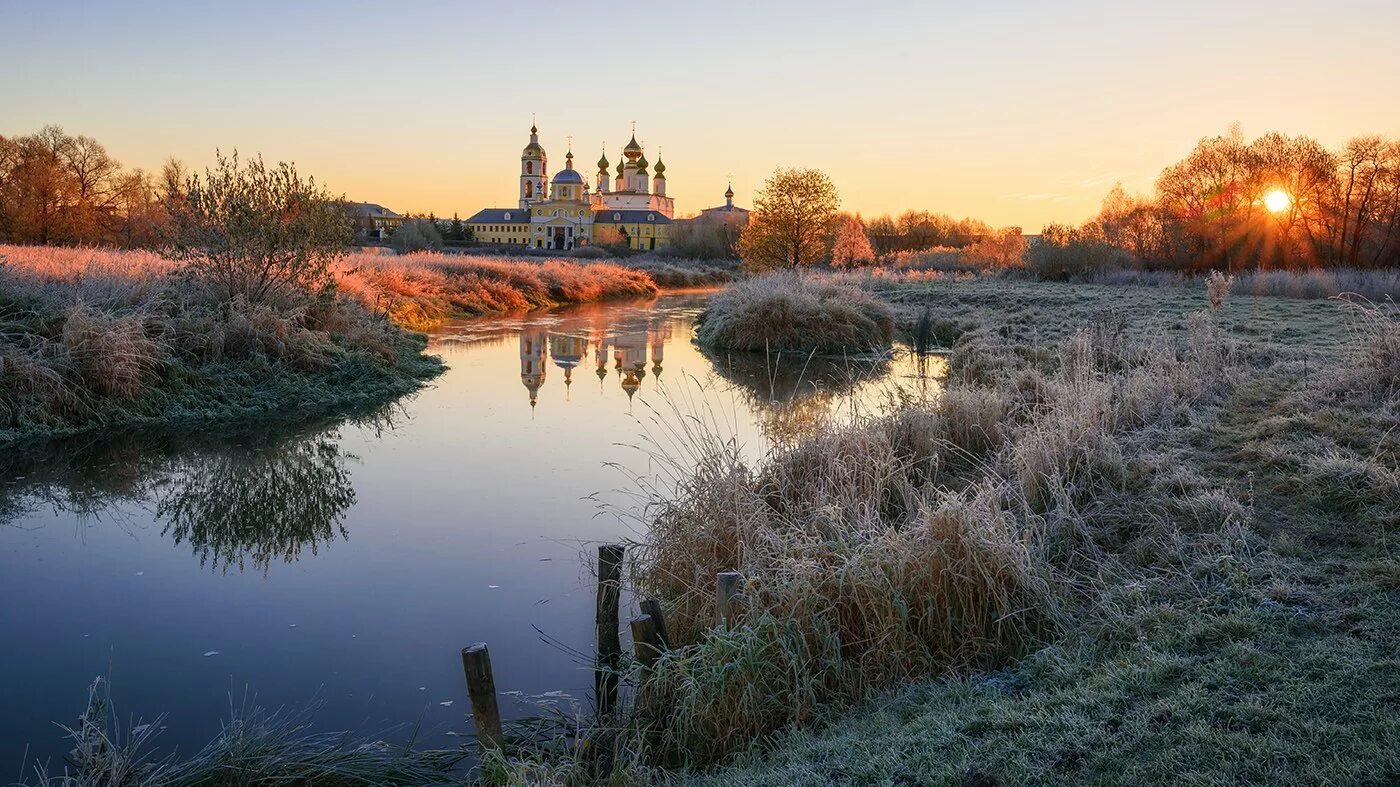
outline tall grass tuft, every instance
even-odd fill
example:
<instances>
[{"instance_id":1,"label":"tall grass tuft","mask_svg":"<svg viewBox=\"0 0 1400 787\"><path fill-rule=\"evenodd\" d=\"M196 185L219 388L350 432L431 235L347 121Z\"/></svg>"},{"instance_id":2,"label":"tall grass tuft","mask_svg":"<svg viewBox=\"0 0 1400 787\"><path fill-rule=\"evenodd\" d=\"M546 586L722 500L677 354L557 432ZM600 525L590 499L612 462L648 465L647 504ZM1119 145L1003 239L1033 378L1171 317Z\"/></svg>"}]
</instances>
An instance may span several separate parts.
<instances>
[{"instance_id":1,"label":"tall grass tuft","mask_svg":"<svg viewBox=\"0 0 1400 787\"><path fill-rule=\"evenodd\" d=\"M888 349L893 338L894 316L889 306L862 287L837 277L822 277L793 272L783 272L739 281L713 298L700 320L696 339L715 348L744 351L769 351L868 352Z\"/></svg>"}]
</instances>

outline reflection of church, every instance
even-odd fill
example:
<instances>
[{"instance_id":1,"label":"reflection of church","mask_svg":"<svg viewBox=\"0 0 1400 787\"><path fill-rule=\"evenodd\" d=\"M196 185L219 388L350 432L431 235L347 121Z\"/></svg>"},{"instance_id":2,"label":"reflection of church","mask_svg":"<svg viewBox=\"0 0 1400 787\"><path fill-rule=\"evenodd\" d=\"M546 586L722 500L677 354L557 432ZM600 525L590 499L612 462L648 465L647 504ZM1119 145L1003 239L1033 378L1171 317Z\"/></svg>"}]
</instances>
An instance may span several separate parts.
<instances>
[{"instance_id":1,"label":"reflection of church","mask_svg":"<svg viewBox=\"0 0 1400 787\"><path fill-rule=\"evenodd\" d=\"M623 391L631 398L640 388L648 373L648 359L652 378L658 379L662 371L664 358L664 344L673 336L670 324L663 324L621 327L610 332L600 329L581 332L560 331L552 333L544 327L531 327L522 332L519 337L521 381L529 393L530 406L537 404L539 390L545 383L547 362L551 360L561 371L566 391L571 388L574 370L587 359L591 351L594 357L596 374L602 387L610 374L615 374Z\"/></svg>"}]
</instances>

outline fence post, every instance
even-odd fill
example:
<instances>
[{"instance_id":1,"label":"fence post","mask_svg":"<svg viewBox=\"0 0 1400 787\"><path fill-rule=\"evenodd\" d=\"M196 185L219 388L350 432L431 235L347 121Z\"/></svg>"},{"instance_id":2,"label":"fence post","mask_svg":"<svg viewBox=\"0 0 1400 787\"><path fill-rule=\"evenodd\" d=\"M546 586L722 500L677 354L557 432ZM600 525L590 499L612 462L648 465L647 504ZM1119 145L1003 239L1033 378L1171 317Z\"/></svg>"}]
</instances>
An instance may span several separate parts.
<instances>
[{"instance_id":1,"label":"fence post","mask_svg":"<svg viewBox=\"0 0 1400 787\"><path fill-rule=\"evenodd\" d=\"M670 650L671 642L667 630L660 600L656 598L649 598L640 603L641 612L650 616L655 628L661 650Z\"/></svg>"},{"instance_id":2,"label":"fence post","mask_svg":"<svg viewBox=\"0 0 1400 787\"><path fill-rule=\"evenodd\" d=\"M476 643L461 650L463 666L478 740L482 749L502 749L504 738L489 654L486 643Z\"/></svg>"},{"instance_id":3,"label":"fence post","mask_svg":"<svg viewBox=\"0 0 1400 787\"><path fill-rule=\"evenodd\" d=\"M733 603L741 577L740 572L730 571L717 573L716 590L716 625L725 628L729 628L734 616Z\"/></svg>"},{"instance_id":4,"label":"fence post","mask_svg":"<svg viewBox=\"0 0 1400 787\"><path fill-rule=\"evenodd\" d=\"M619 631L619 612L622 564L625 546L618 544L606 544L598 547L598 580L596 614L595 618L598 647L598 660L595 672L595 691L599 715L608 715L615 706L617 697L617 671L619 666L621 650Z\"/></svg>"},{"instance_id":5,"label":"fence post","mask_svg":"<svg viewBox=\"0 0 1400 787\"><path fill-rule=\"evenodd\" d=\"M633 641L635 658L642 667L644 672L649 671L663 649L660 642L655 620L648 614L641 614L631 620L630 625Z\"/></svg>"}]
</instances>

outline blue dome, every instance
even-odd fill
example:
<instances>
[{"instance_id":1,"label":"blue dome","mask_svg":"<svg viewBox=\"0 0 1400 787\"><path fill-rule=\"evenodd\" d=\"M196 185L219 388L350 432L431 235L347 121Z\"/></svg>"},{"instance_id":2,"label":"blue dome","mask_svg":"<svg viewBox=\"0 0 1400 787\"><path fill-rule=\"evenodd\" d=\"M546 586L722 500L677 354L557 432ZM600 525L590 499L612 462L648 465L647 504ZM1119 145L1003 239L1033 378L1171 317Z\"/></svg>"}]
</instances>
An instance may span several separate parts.
<instances>
[{"instance_id":1,"label":"blue dome","mask_svg":"<svg viewBox=\"0 0 1400 787\"><path fill-rule=\"evenodd\" d=\"M583 177L575 170L569 169L565 169L558 172L553 178L552 183L557 184L580 184L584 183Z\"/></svg>"}]
</instances>

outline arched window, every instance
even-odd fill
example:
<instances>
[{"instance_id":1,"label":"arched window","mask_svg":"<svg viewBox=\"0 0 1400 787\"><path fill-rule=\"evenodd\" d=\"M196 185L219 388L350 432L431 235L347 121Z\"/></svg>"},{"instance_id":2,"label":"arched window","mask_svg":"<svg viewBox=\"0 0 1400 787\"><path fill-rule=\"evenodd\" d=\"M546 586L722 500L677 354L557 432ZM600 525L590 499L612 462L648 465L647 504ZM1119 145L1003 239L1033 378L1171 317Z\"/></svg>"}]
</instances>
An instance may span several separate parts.
<instances>
[{"instance_id":1,"label":"arched window","mask_svg":"<svg viewBox=\"0 0 1400 787\"><path fill-rule=\"evenodd\" d=\"M526 164L526 174L533 174L533 162L527 161Z\"/></svg>"},{"instance_id":2,"label":"arched window","mask_svg":"<svg viewBox=\"0 0 1400 787\"><path fill-rule=\"evenodd\" d=\"M511 213L507 211L504 215L504 219L507 221L511 221Z\"/></svg>"},{"instance_id":3,"label":"arched window","mask_svg":"<svg viewBox=\"0 0 1400 787\"><path fill-rule=\"evenodd\" d=\"M615 212L613 215L613 220L616 221L620 221L621 218L620 213Z\"/></svg>"},{"instance_id":4,"label":"arched window","mask_svg":"<svg viewBox=\"0 0 1400 787\"><path fill-rule=\"evenodd\" d=\"M654 214L649 213L648 216L648 221L653 221L654 219Z\"/></svg>"},{"instance_id":5,"label":"arched window","mask_svg":"<svg viewBox=\"0 0 1400 787\"><path fill-rule=\"evenodd\" d=\"M533 181L526 181L525 186L525 196L528 198L533 196Z\"/></svg>"}]
</instances>

